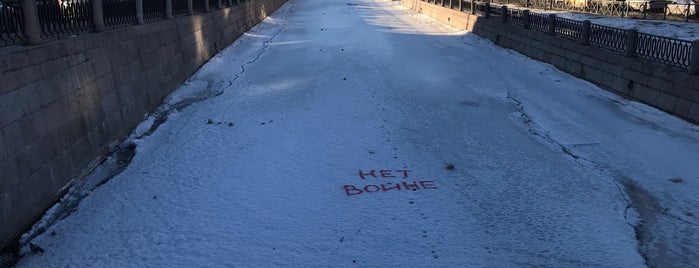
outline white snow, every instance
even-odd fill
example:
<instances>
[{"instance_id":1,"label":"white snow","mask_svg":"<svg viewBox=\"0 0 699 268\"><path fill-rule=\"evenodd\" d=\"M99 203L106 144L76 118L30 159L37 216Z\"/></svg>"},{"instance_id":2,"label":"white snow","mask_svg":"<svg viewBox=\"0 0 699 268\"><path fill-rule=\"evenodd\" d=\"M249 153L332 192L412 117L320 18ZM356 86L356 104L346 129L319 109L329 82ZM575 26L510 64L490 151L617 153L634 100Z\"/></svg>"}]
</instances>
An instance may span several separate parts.
<instances>
[{"instance_id":1,"label":"white snow","mask_svg":"<svg viewBox=\"0 0 699 268\"><path fill-rule=\"evenodd\" d=\"M699 127L652 108L619 97L544 64L501 48L468 32L454 30L390 2L374 0L292 0L211 60L136 129L128 141L137 145L136 155L125 170L87 196L70 216L57 222L30 242L42 247L45 253L28 253L20 260L19 267L56 267L71 266L126 267L211 266L272 267L358 266L363 267L507 267L523 266L578 267L645 267L644 254L660 267L697 265L697 216L699 180ZM633 226L639 225L653 241L639 246ZM168 119L148 136L158 117Z\"/></svg>"}]
</instances>

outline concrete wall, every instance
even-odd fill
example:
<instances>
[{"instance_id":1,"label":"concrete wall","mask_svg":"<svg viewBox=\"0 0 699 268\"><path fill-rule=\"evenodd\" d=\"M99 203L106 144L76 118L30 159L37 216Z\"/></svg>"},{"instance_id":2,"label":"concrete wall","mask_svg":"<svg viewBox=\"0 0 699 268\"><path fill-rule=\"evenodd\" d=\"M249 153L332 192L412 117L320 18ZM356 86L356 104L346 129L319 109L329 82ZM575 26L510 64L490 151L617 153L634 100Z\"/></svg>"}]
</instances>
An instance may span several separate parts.
<instances>
[{"instance_id":1,"label":"concrete wall","mask_svg":"<svg viewBox=\"0 0 699 268\"><path fill-rule=\"evenodd\" d=\"M633 57L628 57L589 46L578 44L572 41L532 30L523 29L517 26L500 22L500 18L485 18L481 16L468 14L416 0L401 0L404 6L430 16L441 22L456 28L468 30L503 47L511 49L537 60L549 63L570 74L596 84L601 87L629 98L634 99L695 123L699 123L699 75L690 75L685 71Z\"/></svg>"},{"instance_id":2,"label":"concrete wall","mask_svg":"<svg viewBox=\"0 0 699 268\"><path fill-rule=\"evenodd\" d=\"M115 144L128 133L171 92L211 57L283 4L287 0L251 0L234 7L122 29L61 40L46 41L38 46L6 48L0 49L0 250L15 239L57 199L73 181L94 167Z\"/></svg>"}]
</instances>

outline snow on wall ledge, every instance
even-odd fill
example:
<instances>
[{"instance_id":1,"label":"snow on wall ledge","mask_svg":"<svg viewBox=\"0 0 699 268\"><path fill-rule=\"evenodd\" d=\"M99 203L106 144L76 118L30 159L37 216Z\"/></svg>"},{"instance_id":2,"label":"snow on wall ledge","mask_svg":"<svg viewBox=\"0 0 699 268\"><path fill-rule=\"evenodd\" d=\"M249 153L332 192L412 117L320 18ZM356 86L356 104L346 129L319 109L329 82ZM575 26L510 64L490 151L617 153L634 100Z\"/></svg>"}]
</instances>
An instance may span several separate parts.
<instances>
[{"instance_id":1,"label":"snow on wall ledge","mask_svg":"<svg viewBox=\"0 0 699 268\"><path fill-rule=\"evenodd\" d=\"M637 100L694 123L699 123L699 75L692 75L687 72L637 58L616 54L536 31L526 30L511 24L500 22L500 18L487 18L458 11L417 0L401 0L401 5L434 18L440 22L459 29L467 30L492 41L499 46L516 51L534 59L551 64L563 71L596 84L615 93Z\"/></svg>"},{"instance_id":2,"label":"snow on wall ledge","mask_svg":"<svg viewBox=\"0 0 699 268\"><path fill-rule=\"evenodd\" d=\"M49 41L36 46L11 47L0 50L0 249L6 248L72 184L92 168L127 134L143 120L143 116L155 109L170 92L175 89L209 59L282 5L287 0L258 0L206 13L180 17L119 30Z\"/></svg>"}]
</instances>

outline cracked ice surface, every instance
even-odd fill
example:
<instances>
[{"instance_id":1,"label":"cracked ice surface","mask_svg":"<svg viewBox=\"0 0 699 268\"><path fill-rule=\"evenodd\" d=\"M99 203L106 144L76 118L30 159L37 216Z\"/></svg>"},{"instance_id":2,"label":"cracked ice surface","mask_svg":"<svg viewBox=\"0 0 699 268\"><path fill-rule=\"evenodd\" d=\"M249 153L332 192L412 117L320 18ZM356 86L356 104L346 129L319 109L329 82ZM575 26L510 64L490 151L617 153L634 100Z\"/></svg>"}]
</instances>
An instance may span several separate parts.
<instances>
[{"instance_id":1,"label":"cracked ice surface","mask_svg":"<svg viewBox=\"0 0 699 268\"><path fill-rule=\"evenodd\" d=\"M155 131L136 140L136 155L125 170L87 196L70 216L48 227L48 231L30 241L44 249L44 254L28 254L20 260L20 267L85 266L113 267L136 266L184 266L301 267L312 266L511 267L515 266L588 267L696 266L696 215L699 166L699 128L658 111L620 98L541 63L500 48L472 34L453 30L389 2L371 1L293 0L214 58L165 102L175 107L184 100L200 101L172 113ZM152 122L147 122L135 132L146 133Z\"/></svg>"}]
</instances>

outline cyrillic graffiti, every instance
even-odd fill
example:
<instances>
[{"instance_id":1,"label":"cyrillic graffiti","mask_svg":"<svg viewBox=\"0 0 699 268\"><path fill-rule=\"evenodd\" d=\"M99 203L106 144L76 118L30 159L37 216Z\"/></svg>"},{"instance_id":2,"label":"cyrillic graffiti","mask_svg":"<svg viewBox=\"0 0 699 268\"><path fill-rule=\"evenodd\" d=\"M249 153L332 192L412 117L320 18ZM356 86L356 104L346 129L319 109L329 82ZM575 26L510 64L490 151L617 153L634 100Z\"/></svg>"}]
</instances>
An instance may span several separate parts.
<instances>
[{"instance_id":1,"label":"cyrillic graffiti","mask_svg":"<svg viewBox=\"0 0 699 268\"><path fill-rule=\"evenodd\" d=\"M438 189L433 180L420 180L418 181L386 182L382 183L378 182L371 184L367 184L362 186L348 185L343 186L344 191L347 196L353 196L368 193L376 193L392 191L406 191L429 190ZM359 170L357 174L361 180L374 179L389 179L393 180L398 179L408 179L412 171L403 169L401 170L391 170L387 169L377 170Z\"/></svg>"}]
</instances>

